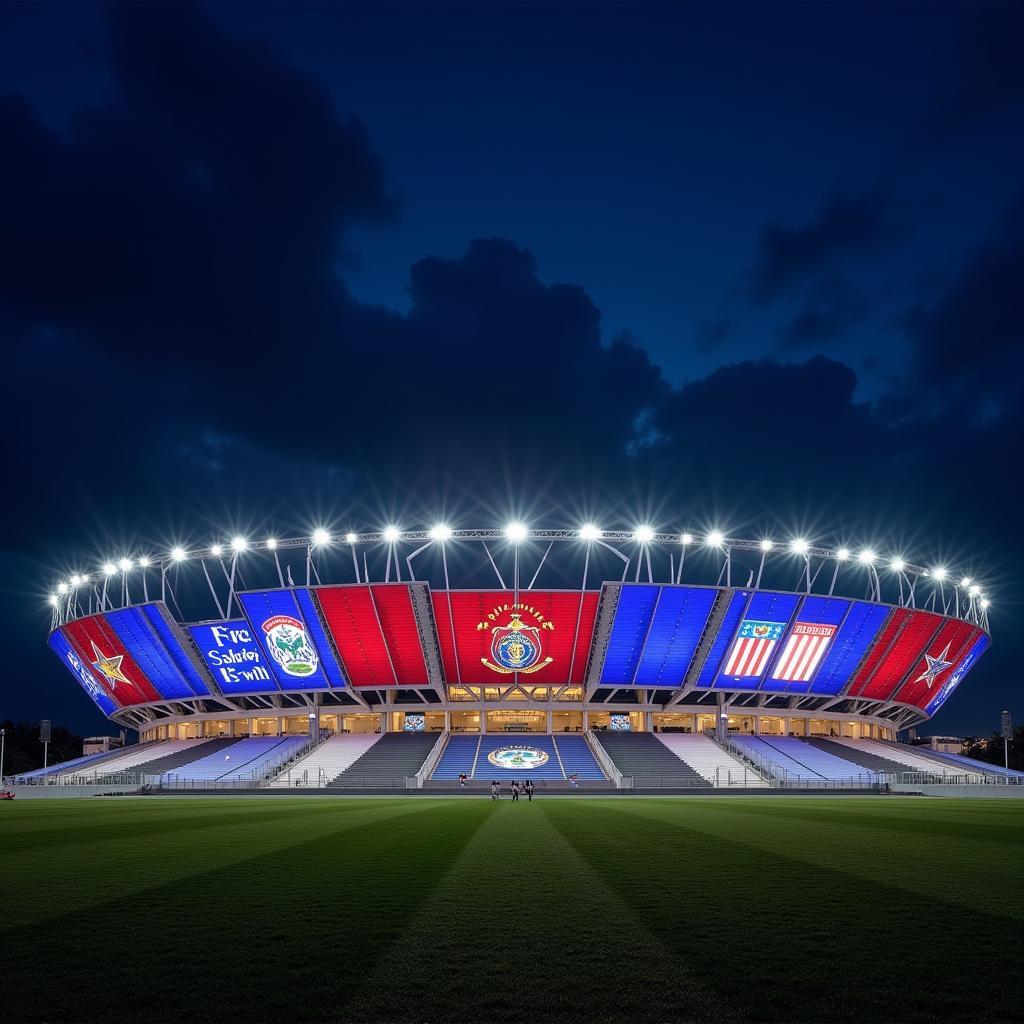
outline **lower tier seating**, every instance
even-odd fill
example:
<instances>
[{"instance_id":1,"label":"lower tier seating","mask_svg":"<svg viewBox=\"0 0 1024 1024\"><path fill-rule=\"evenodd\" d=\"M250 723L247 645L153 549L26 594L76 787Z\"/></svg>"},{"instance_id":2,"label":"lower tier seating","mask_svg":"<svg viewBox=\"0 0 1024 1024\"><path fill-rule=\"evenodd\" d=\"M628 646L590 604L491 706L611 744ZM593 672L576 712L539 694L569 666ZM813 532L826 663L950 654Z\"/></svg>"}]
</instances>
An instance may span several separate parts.
<instances>
[{"instance_id":1,"label":"lower tier seating","mask_svg":"<svg viewBox=\"0 0 1024 1024\"><path fill-rule=\"evenodd\" d=\"M500 734L478 735L455 734L451 736L431 776L434 781L454 781L463 773L474 779L508 781L515 779L552 780L564 781L574 774L581 781L606 781L606 776L598 764L584 737L579 735L554 735L529 733L512 737ZM507 768L499 767L490 761L488 755L503 747L513 747L518 745L535 748L548 754L545 764L533 767Z\"/></svg>"},{"instance_id":2,"label":"lower tier seating","mask_svg":"<svg viewBox=\"0 0 1024 1024\"><path fill-rule=\"evenodd\" d=\"M756 771L706 736L693 733L656 733L657 738L676 756L714 786L722 787L767 788L768 784Z\"/></svg>"},{"instance_id":3,"label":"lower tier seating","mask_svg":"<svg viewBox=\"0 0 1024 1024\"><path fill-rule=\"evenodd\" d=\"M585 737L581 735L565 734L552 736L566 779L573 775L582 781L604 781L606 776L598 763Z\"/></svg>"},{"instance_id":4,"label":"lower tier seating","mask_svg":"<svg viewBox=\"0 0 1024 1024\"><path fill-rule=\"evenodd\" d=\"M313 787L326 786L364 754L381 738L380 734L353 734L343 733L329 737L307 754L286 767L270 784L272 788Z\"/></svg>"},{"instance_id":5,"label":"lower tier seating","mask_svg":"<svg viewBox=\"0 0 1024 1024\"><path fill-rule=\"evenodd\" d=\"M602 731L594 734L622 775L632 777L634 787L658 786L666 788L711 788L711 783L676 755L655 734Z\"/></svg>"},{"instance_id":6,"label":"lower tier seating","mask_svg":"<svg viewBox=\"0 0 1024 1024\"><path fill-rule=\"evenodd\" d=\"M125 754L125 748L115 750L95 753L20 774L14 778L16 783L33 782L81 774L90 774L97 768L111 763ZM138 744L137 750L150 749L159 746L159 743Z\"/></svg>"},{"instance_id":7,"label":"lower tier seating","mask_svg":"<svg viewBox=\"0 0 1024 1024\"><path fill-rule=\"evenodd\" d=\"M779 779L815 779L848 782L862 781L868 786L877 780L877 774L861 766L822 750L797 737L767 736L735 736L731 739L742 749L752 752L759 763L764 763Z\"/></svg>"},{"instance_id":8,"label":"lower tier seating","mask_svg":"<svg viewBox=\"0 0 1024 1024\"><path fill-rule=\"evenodd\" d=\"M227 745L202 757L163 773L159 777L160 783L193 782L228 780L258 779L270 761L292 749L296 750L309 741L307 737L271 737L258 737L229 741Z\"/></svg>"},{"instance_id":9,"label":"lower tier seating","mask_svg":"<svg viewBox=\"0 0 1024 1024\"><path fill-rule=\"evenodd\" d=\"M1008 769L1003 766L975 760L960 754L923 748L927 756L933 757L942 763L951 765L956 770L1002 777L1019 778L1024 778L1024 773L1013 769ZM920 746L915 748L915 750L923 750Z\"/></svg>"},{"instance_id":10,"label":"lower tier seating","mask_svg":"<svg viewBox=\"0 0 1024 1024\"><path fill-rule=\"evenodd\" d=\"M903 744L891 744L868 739L856 740L838 737L833 737L833 742L846 748L864 751L895 762L900 766L897 770L901 772L919 772L940 775L948 775L961 774L953 766L918 752L918 748Z\"/></svg>"},{"instance_id":11,"label":"lower tier seating","mask_svg":"<svg viewBox=\"0 0 1024 1024\"><path fill-rule=\"evenodd\" d=\"M417 774L439 738L437 733L386 733L382 737L328 785L333 788L365 789L380 788L401 788L406 778Z\"/></svg>"},{"instance_id":12,"label":"lower tier seating","mask_svg":"<svg viewBox=\"0 0 1024 1024\"><path fill-rule=\"evenodd\" d=\"M905 766L892 759L881 756L852 743L846 744L840 743L837 738L807 737L804 741L827 753L830 753L860 766L867 771L882 774L902 773L907 770Z\"/></svg>"}]
</instances>

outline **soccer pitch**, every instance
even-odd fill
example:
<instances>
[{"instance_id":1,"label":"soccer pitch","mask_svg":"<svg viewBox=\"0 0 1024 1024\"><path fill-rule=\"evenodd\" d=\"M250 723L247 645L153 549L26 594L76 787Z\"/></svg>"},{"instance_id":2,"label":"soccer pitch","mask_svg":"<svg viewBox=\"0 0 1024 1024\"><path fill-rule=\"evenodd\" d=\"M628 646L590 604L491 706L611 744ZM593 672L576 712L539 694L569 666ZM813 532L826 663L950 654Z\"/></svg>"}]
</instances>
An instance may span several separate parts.
<instances>
[{"instance_id":1,"label":"soccer pitch","mask_svg":"<svg viewBox=\"0 0 1024 1024\"><path fill-rule=\"evenodd\" d=\"M2 1010L5 1021L169 1020L290 1021L767 1021L1019 1021L1024 1010L1024 802L895 798L536 799L533 804L505 799L212 797L20 801L0 806Z\"/></svg>"}]
</instances>

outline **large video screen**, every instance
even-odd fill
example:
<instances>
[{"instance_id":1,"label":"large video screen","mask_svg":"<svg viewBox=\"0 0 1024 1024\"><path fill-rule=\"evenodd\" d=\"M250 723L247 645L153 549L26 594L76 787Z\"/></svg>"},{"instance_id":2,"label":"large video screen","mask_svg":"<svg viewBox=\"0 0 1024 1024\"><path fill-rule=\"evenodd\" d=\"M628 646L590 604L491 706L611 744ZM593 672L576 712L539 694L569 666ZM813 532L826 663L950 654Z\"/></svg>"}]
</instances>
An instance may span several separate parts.
<instances>
[{"instance_id":1,"label":"large video screen","mask_svg":"<svg viewBox=\"0 0 1024 1024\"><path fill-rule=\"evenodd\" d=\"M67 623L62 629L81 660L93 670L94 675L102 678L104 689L122 706L130 706L142 703L157 702L164 698L147 674L135 659L135 653L124 643L112 624L104 614L96 614ZM149 646L140 645L137 653L148 665ZM124 628L122 618L118 622ZM115 616L121 613L108 613Z\"/></svg>"},{"instance_id":2,"label":"large video screen","mask_svg":"<svg viewBox=\"0 0 1024 1024\"><path fill-rule=\"evenodd\" d=\"M324 642L322 629L310 602L305 613L300 607L295 592L288 589L242 593L238 598L256 639L266 655L268 665L283 690L310 690L344 686L344 682L332 652ZM318 635L325 649L316 644Z\"/></svg>"},{"instance_id":3,"label":"large video screen","mask_svg":"<svg viewBox=\"0 0 1024 1024\"><path fill-rule=\"evenodd\" d=\"M102 676L94 673L90 667L81 659L70 642L59 628L51 634L48 641L49 645L104 715L109 716L117 710L119 705L105 687Z\"/></svg>"},{"instance_id":4,"label":"large video screen","mask_svg":"<svg viewBox=\"0 0 1024 1024\"><path fill-rule=\"evenodd\" d=\"M187 628L191 637L221 691L227 695L272 691L278 689L262 647L254 638L252 628L246 620L237 619L193 625Z\"/></svg>"},{"instance_id":5,"label":"large video screen","mask_svg":"<svg viewBox=\"0 0 1024 1024\"><path fill-rule=\"evenodd\" d=\"M429 682L423 646L413 607L410 584L356 584L313 588L322 615L342 661L348 679L355 686L397 687L417 687Z\"/></svg>"},{"instance_id":6,"label":"large video screen","mask_svg":"<svg viewBox=\"0 0 1024 1024\"><path fill-rule=\"evenodd\" d=\"M715 588L680 586L656 586L640 584L625 584L619 589L615 613L601 674L601 684L619 687L676 687L681 684L705 630L711 611L720 592Z\"/></svg>"},{"instance_id":7,"label":"large video screen","mask_svg":"<svg viewBox=\"0 0 1024 1024\"><path fill-rule=\"evenodd\" d=\"M447 682L458 685L509 685L514 682L533 685L582 684L591 643L599 595L596 591L577 592L523 591L517 596L511 591L466 591L436 592L432 594L439 643Z\"/></svg>"}]
</instances>

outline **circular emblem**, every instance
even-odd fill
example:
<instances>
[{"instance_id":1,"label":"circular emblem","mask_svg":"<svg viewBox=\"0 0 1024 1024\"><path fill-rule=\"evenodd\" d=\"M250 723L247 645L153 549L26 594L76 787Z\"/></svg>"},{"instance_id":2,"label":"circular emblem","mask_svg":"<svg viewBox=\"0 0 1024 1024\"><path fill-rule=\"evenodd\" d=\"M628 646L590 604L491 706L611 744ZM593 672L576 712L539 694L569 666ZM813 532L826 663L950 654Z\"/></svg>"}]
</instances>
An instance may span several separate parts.
<instances>
[{"instance_id":1,"label":"circular emblem","mask_svg":"<svg viewBox=\"0 0 1024 1024\"><path fill-rule=\"evenodd\" d=\"M307 676L316 672L318 665L317 653L308 641L303 623L293 617L285 615L275 615L263 622L262 626L270 652L286 674L294 676Z\"/></svg>"},{"instance_id":2,"label":"circular emblem","mask_svg":"<svg viewBox=\"0 0 1024 1024\"><path fill-rule=\"evenodd\" d=\"M518 745L498 748L492 751L488 755L489 762L499 768L511 770L528 770L541 766L549 760L549 754L535 747L529 746Z\"/></svg>"},{"instance_id":3,"label":"circular emblem","mask_svg":"<svg viewBox=\"0 0 1024 1024\"><path fill-rule=\"evenodd\" d=\"M499 630L495 631L492 648L495 659L501 666L513 670L520 670L532 666L537 660L540 654L539 645L534 638L539 632L535 629L527 631L518 620L513 620L511 631L505 632Z\"/></svg>"}]
</instances>

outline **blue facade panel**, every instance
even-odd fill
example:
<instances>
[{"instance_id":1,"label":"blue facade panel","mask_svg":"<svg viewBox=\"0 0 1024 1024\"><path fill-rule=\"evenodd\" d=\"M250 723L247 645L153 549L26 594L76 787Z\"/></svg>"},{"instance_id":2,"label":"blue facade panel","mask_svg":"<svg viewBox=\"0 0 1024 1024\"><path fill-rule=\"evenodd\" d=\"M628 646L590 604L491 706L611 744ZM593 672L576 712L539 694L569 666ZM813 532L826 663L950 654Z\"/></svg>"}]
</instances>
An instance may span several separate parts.
<instances>
[{"instance_id":1,"label":"blue facade panel","mask_svg":"<svg viewBox=\"0 0 1024 1024\"><path fill-rule=\"evenodd\" d=\"M800 599L796 594L757 591L753 593L731 644L722 660L720 675L714 686L718 688L754 690L758 688L761 680L780 651L782 635L790 621ZM767 626L767 639L760 639L754 634ZM749 657L743 654L749 647ZM756 629L749 629L752 624Z\"/></svg>"},{"instance_id":2,"label":"blue facade panel","mask_svg":"<svg viewBox=\"0 0 1024 1024\"><path fill-rule=\"evenodd\" d=\"M265 653L255 638L249 623L241 619L189 626L189 633L220 689L226 695L244 694L278 690Z\"/></svg>"},{"instance_id":3,"label":"blue facade panel","mask_svg":"<svg viewBox=\"0 0 1024 1024\"><path fill-rule=\"evenodd\" d=\"M321 657L321 665L332 687L341 688L346 686L347 682L325 631L311 592L306 588L296 590L295 594L313 642Z\"/></svg>"},{"instance_id":4,"label":"blue facade panel","mask_svg":"<svg viewBox=\"0 0 1024 1024\"><path fill-rule=\"evenodd\" d=\"M960 682L989 646L990 640L987 635L981 634L936 694L924 709L927 715L932 716L940 709L949 698Z\"/></svg>"},{"instance_id":5,"label":"blue facade panel","mask_svg":"<svg viewBox=\"0 0 1024 1024\"><path fill-rule=\"evenodd\" d=\"M150 625L163 644L178 670L195 696L206 696L210 694L208 683L201 672L183 648L177 633L172 627L162 606L155 603L140 606Z\"/></svg>"},{"instance_id":6,"label":"blue facade panel","mask_svg":"<svg viewBox=\"0 0 1024 1024\"><path fill-rule=\"evenodd\" d=\"M141 607L137 606L106 612L106 620L139 668L148 679L161 698L168 699L186 699L196 696L169 653L155 633Z\"/></svg>"},{"instance_id":7,"label":"blue facade panel","mask_svg":"<svg viewBox=\"0 0 1024 1024\"><path fill-rule=\"evenodd\" d=\"M811 693L833 695L839 694L848 683L891 612L888 607L864 602L854 602L839 631L830 646L811 685Z\"/></svg>"},{"instance_id":8,"label":"blue facade panel","mask_svg":"<svg viewBox=\"0 0 1024 1024\"><path fill-rule=\"evenodd\" d=\"M736 591L729 600L729 604L707 657L695 683L696 687L709 688L713 686L715 678L718 673L720 663L732 641L743 615L744 610L751 595L749 591Z\"/></svg>"},{"instance_id":9,"label":"blue facade panel","mask_svg":"<svg viewBox=\"0 0 1024 1024\"><path fill-rule=\"evenodd\" d=\"M852 602L846 599L813 595L804 598L761 686L763 690L776 693L808 693L838 638L840 628L850 610Z\"/></svg>"},{"instance_id":10,"label":"blue facade panel","mask_svg":"<svg viewBox=\"0 0 1024 1024\"><path fill-rule=\"evenodd\" d=\"M323 658L314 641L311 630L291 590L272 590L240 594L238 599L251 626L253 634L263 649L269 666L282 690L311 690L329 688L329 682L324 670Z\"/></svg>"},{"instance_id":11,"label":"blue facade panel","mask_svg":"<svg viewBox=\"0 0 1024 1024\"><path fill-rule=\"evenodd\" d=\"M651 687L674 687L680 685L689 667L705 629L718 591L710 588L664 586L660 594L635 677L636 685Z\"/></svg>"},{"instance_id":12,"label":"blue facade panel","mask_svg":"<svg viewBox=\"0 0 1024 1024\"><path fill-rule=\"evenodd\" d=\"M101 688L93 677L88 667L84 665L68 640L60 630L56 630L49 637L48 644L105 716L110 716L118 709L118 705Z\"/></svg>"},{"instance_id":13,"label":"blue facade panel","mask_svg":"<svg viewBox=\"0 0 1024 1024\"><path fill-rule=\"evenodd\" d=\"M653 585L622 585L601 676L601 685L632 686L661 587Z\"/></svg>"}]
</instances>

